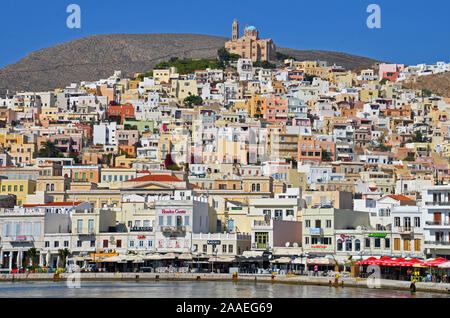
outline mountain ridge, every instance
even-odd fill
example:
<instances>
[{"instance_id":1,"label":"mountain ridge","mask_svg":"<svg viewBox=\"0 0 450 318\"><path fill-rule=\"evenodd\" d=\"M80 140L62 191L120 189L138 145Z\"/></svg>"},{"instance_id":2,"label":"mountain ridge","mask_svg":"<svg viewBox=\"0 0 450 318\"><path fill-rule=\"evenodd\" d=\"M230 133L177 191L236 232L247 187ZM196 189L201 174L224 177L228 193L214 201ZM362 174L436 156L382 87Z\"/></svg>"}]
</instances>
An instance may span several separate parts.
<instances>
[{"instance_id":1,"label":"mountain ridge","mask_svg":"<svg viewBox=\"0 0 450 318\"><path fill-rule=\"evenodd\" d=\"M129 76L135 73L150 71L153 66L172 57L197 59L202 58L216 58L218 48L223 47L228 38L208 35L184 33L154 33L152 34L101 34L84 37L34 51L15 63L6 66L0 70L0 87L12 90L35 91L42 91L65 87L73 82L88 81L93 81L110 76L116 70L121 70ZM341 65L348 69L371 66L379 61L369 58L338 52L318 50L302 50L278 47L276 51L291 56L299 60L325 60L332 64Z\"/></svg>"}]
</instances>

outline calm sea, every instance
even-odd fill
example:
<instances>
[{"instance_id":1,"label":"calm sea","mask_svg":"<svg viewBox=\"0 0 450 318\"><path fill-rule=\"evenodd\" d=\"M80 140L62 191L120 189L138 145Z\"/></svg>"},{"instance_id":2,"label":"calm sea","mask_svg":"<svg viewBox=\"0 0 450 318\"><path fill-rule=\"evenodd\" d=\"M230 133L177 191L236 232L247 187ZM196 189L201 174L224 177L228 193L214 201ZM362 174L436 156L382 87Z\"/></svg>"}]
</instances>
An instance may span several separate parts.
<instances>
[{"instance_id":1,"label":"calm sea","mask_svg":"<svg viewBox=\"0 0 450 318\"><path fill-rule=\"evenodd\" d=\"M448 294L418 292L413 294L408 291L399 291L375 289L364 289L347 287L341 288L322 286L274 284L267 283L237 282L159 281L81 281L81 288L68 288L65 282L0 282L0 298L110 298L163 298L167 297L192 298L429 298L433 297L442 298L450 298Z\"/></svg>"}]
</instances>

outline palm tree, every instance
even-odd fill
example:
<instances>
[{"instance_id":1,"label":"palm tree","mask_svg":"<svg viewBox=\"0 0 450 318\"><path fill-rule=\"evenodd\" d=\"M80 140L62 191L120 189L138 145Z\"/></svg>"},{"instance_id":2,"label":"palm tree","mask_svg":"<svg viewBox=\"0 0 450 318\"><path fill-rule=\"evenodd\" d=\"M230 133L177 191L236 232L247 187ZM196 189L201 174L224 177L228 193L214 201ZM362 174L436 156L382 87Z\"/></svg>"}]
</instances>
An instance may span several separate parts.
<instances>
[{"instance_id":1,"label":"palm tree","mask_svg":"<svg viewBox=\"0 0 450 318\"><path fill-rule=\"evenodd\" d=\"M34 248L30 248L26 253L26 257L29 259L31 259L32 267L33 271L36 267L36 259L39 253L38 253L37 249L33 247Z\"/></svg>"},{"instance_id":2,"label":"palm tree","mask_svg":"<svg viewBox=\"0 0 450 318\"><path fill-rule=\"evenodd\" d=\"M66 249L60 249L59 252L59 256L61 257L62 263L63 268L65 268L66 264L66 260L71 254L69 250L70 249L64 248Z\"/></svg>"}]
</instances>

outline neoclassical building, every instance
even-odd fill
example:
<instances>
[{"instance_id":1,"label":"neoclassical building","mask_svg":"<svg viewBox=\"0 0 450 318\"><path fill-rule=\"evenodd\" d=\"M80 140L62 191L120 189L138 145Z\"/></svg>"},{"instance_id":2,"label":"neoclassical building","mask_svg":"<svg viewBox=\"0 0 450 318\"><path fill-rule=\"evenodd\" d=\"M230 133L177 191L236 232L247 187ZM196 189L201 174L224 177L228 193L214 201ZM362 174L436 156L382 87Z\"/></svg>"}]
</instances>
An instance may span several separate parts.
<instances>
[{"instance_id":1,"label":"neoclassical building","mask_svg":"<svg viewBox=\"0 0 450 318\"><path fill-rule=\"evenodd\" d=\"M257 29L253 26L246 26L244 30L244 35L240 38L239 29L239 25L237 20L234 20L232 28L232 40L225 43L225 47L230 53L237 54L244 58L250 58L253 62L258 61L276 61L276 48L272 40L273 39L259 39L259 34Z\"/></svg>"}]
</instances>

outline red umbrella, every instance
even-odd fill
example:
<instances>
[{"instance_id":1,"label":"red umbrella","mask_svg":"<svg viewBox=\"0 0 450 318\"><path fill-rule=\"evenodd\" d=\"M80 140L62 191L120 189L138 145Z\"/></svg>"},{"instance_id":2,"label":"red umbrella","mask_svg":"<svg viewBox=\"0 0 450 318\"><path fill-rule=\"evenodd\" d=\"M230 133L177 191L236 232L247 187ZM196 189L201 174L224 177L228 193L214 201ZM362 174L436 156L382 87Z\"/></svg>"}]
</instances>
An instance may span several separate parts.
<instances>
[{"instance_id":1,"label":"red umbrella","mask_svg":"<svg viewBox=\"0 0 450 318\"><path fill-rule=\"evenodd\" d=\"M439 258L437 258L433 260L431 260L425 263L424 265L433 267L437 267L438 265L447 261L447 260L441 257Z\"/></svg>"},{"instance_id":2,"label":"red umbrella","mask_svg":"<svg viewBox=\"0 0 450 318\"><path fill-rule=\"evenodd\" d=\"M371 263L377 259L375 257L371 257L369 258L356 263L358 265L368 265L373 264Z\"/></svg>"}]
</instances>

